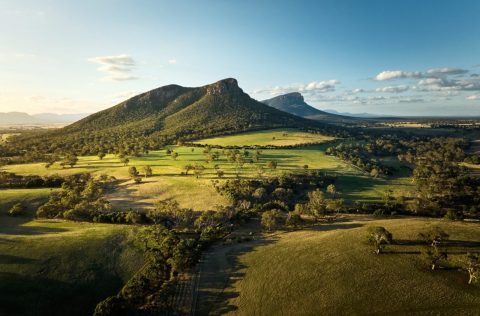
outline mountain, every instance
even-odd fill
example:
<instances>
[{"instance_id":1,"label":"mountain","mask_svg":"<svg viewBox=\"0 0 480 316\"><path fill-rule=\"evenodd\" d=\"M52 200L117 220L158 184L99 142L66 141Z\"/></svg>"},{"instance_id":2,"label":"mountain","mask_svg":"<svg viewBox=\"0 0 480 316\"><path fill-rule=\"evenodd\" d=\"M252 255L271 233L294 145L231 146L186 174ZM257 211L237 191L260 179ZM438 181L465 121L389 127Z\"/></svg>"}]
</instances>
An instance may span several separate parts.
<instances>
[{"instance_id":1,"label":"mountain","mask_svg":"<svg viewBox=\"0 0 480 316\"><path fill-rule=\"evenodd\" d=\"M335 122L343 122L352 121L352 118L330 113L323 111L317 109L309 105L304 101L304 97L298 92L294 92L282 95L269 99L262 101L261 102L279 110L295 115L305 118L322 121Z\"/></svg>"},{"instance_id":2,"label":"mountain","mask_svg":"<svg viewBox=\"0 0 480 316\"><path fill-rule=\"evenodd\" d=\"M33 117L26 113L20 112L8 112L6 113L0 113L0 125L27 125L40 124L43 122L37 118Z\"/></svg>"},{"instance_id":3,"label":"mountain","mask_svg":"<svg viewBox=\"0 0 480 316\"><path fill-rule=\"evenodd\" d=\"M335 129L324 124L296 116L276 109L254 100L239 87L236 79L228 78L205 86L193 88L176 85L169 85L152 90L133 97L117 105L89 116L61 129L43 135L43 141L35 140L25 140L25 145L40 148L71 148L82 153L96 153L101 149L111 151L116 150L120 147L132 148L159 147L180 140L187 141L217 135L231 134L250 130L288 127L326 129Z\"/></svg>"},{"instance_id":4,"label":"mountain","mask_svg":"<svg viewBox=\"0 0 480 316\"><path fill-rule=\"evenodd\" d=\"M0 111L0 125L6 126L21 125L41 125L67 123L71 123L76 121L88 115L89 114L59 114L47 113L35 114L31 115L23 112L13 112L1 113Z\"/></svg>"}]
</instances>

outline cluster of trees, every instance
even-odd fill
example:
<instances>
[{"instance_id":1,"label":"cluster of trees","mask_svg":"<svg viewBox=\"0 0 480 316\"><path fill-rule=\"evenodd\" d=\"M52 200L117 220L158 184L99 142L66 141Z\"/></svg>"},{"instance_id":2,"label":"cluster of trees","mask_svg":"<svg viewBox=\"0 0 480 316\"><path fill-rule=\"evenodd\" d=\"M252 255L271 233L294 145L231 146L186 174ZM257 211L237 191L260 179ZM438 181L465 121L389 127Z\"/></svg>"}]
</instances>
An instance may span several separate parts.
<instances>
[{"instance_id":1,"label":"cluster of trees","mask_svg":"<svg viewBox=\"0 0 480 316\"><path fill-rule=\"evenodd\" d=\"M423 144L417 148L413 160L415 167L413 174L414 180L417 187L417 194L413 202L409 204L410 211L419 214L423 214L437 216L447 216L452 219L462 219L465 215L477 217L480 213L480 178L467 173L466 169L459 164L465 157L464 149L465 144L463 140L451 138L438 138L427 144Z\"/></svg>"},{"instance_id":2,"label":"cluster of trees","mask_svg":"<svg viewBox=\"0 0 480 316\"><path fill-rule=\"evenodd\" d=\"M389 175L393 174L394 170L393 168L382 163L376 156L375 148L369 143L365 144L361 143L342 143L335 146L327 148L326 154L335 156L356 166L362 170L369 173L372 177L376 177L384 175Z\"/></svg>"},{"instance_id":3,"label":"cluster of trees","mask_svg":"<svg viewBox=\"0 0 480 316\"><path fill-rule=\"evenodd\" d=\"M446 244L449 238L448 234L438 226L434 226L429 229L418 234L418 238L425 243L425 249L423 252L423 258L430 268L432 270L436 270L442 265L448 265L448 256ZM379 226L372 226L367 229L367 241L374 247L376 255L383 253L386 246L393 243L393 235L385 227ZM478 254L472 253L469 253L460 260L460 268L467 272L469 275L468 285L474 283L480 280L480 259Z\"/></svg>"},{"instance_id":4,"label":"cluster of trees","mask_svg":"<svg viewBox=\"0 0 480 316\"><path fill-rule=\"evenodd\" d=\"M91 174L86 173L67 177L63 183L60 190L51 193L48 201L38 208L36 215L39 217L50 218L62 218L76 220L92 220L97 214L106 213L112 210L109 202L103 198L103 192L111 186L115 179L111 177L103 176L95 179Z\"/></svg>"},{"instance_id":5,"label":"cluster of trees","mask_svg":"<svg viewBox=\"0 0 480 316\"><path fill-rule=\"evenodd\" d=\"M303 224L303 215L312 216L317 220L344 210L344 202L334 184L335 178L316 171L311 171L304 174L284 174L278 177L256 180L238 179L222 182L214 182L215 187L218 192L228 198L236 208L246 210L253 214L261 214L261 222L263 227L269 231L283 226L296 227Z\"/></svg>"},{"instance_id":6,"label":"cluster of trees","mask_svg":"<svg viewBox=\"0 0 480 316\"><path fill-rule=\"evenodd\" d=\"M171 304L172 287L176 281L179 274L188 271L198 260L202 251L213 242L222 238L238 223L251 217L249 213L233 207L227 207L214 211L207 211L196 213L188 209L181 209L176 201L170 200L158 202L153 210L149 211L146 215L154 224L140 229L140 233L136 233L138 246L144 251L145 264L123 287L117 294L106 299L97 305L94 315L98 316L115 315L137 315L141 312L148 315L153 314L169 315L177 312Z\"/></svg>"},{"instance_id":7,"label":"cluster of trees","mask_svg":"<svg viewBox=\"0 0 480 316\"><path fill-rule=\"evenodd\" d=\"M40 187L49 188L53 188L60 187L64 181L64 178L58 175L47 176L27 175L22 176L7 172L0 171L0 189L25 188L42 188Z\"/></svg>"}]
</instances>

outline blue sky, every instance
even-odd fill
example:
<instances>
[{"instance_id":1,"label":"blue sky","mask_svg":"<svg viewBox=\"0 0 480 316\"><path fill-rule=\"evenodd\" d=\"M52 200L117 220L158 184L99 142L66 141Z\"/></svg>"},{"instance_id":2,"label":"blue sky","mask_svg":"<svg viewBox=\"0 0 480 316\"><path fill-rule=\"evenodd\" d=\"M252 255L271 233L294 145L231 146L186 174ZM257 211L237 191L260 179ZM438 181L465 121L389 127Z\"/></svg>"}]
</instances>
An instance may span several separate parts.
<instances>
[{"instance_id":1,"label":"blue sky","mask_svg":"<svg viewBox=\"0 0 480 316\"><path fill-rule=\"evenodd\" d=\"M403 115L480 115L480 1L403 0L399 1L199 1L132 1L110 0L82 1L42 1L0 0L0 112L10 111L72 113L94 112L113 105L135 94L172 83L188 86L200 86L228 77L236 77L241 87L254 98L263 99L287 92L300 91L309 103L321 109L333 109L340 111Z\"/></svg>"}]
</instances>

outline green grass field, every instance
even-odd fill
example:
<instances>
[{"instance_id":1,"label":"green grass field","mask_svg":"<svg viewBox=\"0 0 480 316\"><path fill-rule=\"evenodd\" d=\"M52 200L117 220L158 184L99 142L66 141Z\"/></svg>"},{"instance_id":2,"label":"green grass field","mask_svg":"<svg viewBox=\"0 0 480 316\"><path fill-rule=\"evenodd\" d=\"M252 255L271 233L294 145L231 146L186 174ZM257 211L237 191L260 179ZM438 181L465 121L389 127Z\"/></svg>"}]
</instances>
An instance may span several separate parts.
<instances>
[{"instance_id":1,"label":"green grass field","mask_svg":"<svg viewBox=\"0 0 480 316\"><path fill-rule=\"evenodd\" d=\"M142 264L142 256L132 244L135 227L131 226L84 223L48 220L32 220L28 217L11 218L1 213L0 218L0 315L91 315L97 303L108 296L115 294Z\"/></svg>"},{"instance_id":2,"label":"green grass field","mask_svg":"<svg viewBox=\"0 0 480 316\"><path fill-rule=\"evenodd\" d=\"M303 144L320 143L334 140L333 137L317 134L313 134L291 129L279 129L277 130L270 130L244 133L232 136L222 137L218 137L201 140L195 143L210 145L233 146L266 146L270 145L277 146L282 146Z\"/></svg>"},{"instance_id":3,"label":"green grass field","mask_svg":"<svg viewBox=\"0 0 480 316\"><path fill-rule=\"evenodd\" d=\"M224 179L236 178L237 174L243 178L258 178L257 169L260 164L265 170L264 177L279 175L284 172L305 172L303 167L307 165L309 169L318 170L338 176L338 186L347 201L379 201L386 190L409 192L414 190L410 180L407 176L385 179L375 179L334 157L325 155L326 145L314 145L301 148L287 149L262 149L259 162L253 163L247 162L241 169L228 160L221 150L211 149L220 153L219 161L207 163L203 148L179 146L168 147L179 154L176 160L166 154L166 150L152 151L147 155L140 157L131 157L128 166L124 166L116 156L108 155L102 160L95 156L82 156L74 168L63 168L57 163L46 169L43 163L25 164L4 166L3 170L22 175L51 175L55 174L66 175L84 172L89 172L114 176L122 181L116 192L111 193L108 197L116 208L145 208L152 207L153 203L160 199L175 199L184 207L200 210L210 209L217 205L225 205L229 202L214 191L210 181L217 178L216 171L213 166L217 165L225 173ZM329 137L290 130L275 130L215 138L215 143L223 145L232 144L252 145L271 140L274 134L278 136L277 140L281 142L284 132L297 143L304 137L309 143L311 138L324 139ZM140 184L135 184L129 177L128 170L130 166L134 166L141 172L144 165L152 166L154 176L146 179ZM191 171L188 175L182 175L184 167L188 165L202 164L205 168L204 173L197 180ZM274 171L265 167L269 161L276 161L279 165ZM249 150L250 156L245 159L250 160L253 150Z\"/></svg>"},{"instance_id":4,"label":"green grass field","mask_svg":"<svg viewBox=\"0 0 480 316\"><path fill-rule=\"evenodd\" d=\"M213 249L207 256L202 273L206 282L200 286L200 293L217 292L214 305L208 306L208 300L199 302L200 306L207 305L207 309L212 308L220 313L236 315L477 315L480 308L480 285L467 285L468 273L454 269L429 270L420 253L423 248L417 238L417 233L433 225L440 225L459 246L449 247L449 260L455 264L466 251L480 251L480 228L478 223L448 222L442 220L417 218L379 219L353 217L347 221L323 225L319 228L278 234L262 240ZM382 225L393 233L393 238L404 244L388 246L386 254L378 255L373 253L373 248L366 243L366 228L371 225ZM219 280L217 284L211 280Z\"/></svg>"}]
</instances>

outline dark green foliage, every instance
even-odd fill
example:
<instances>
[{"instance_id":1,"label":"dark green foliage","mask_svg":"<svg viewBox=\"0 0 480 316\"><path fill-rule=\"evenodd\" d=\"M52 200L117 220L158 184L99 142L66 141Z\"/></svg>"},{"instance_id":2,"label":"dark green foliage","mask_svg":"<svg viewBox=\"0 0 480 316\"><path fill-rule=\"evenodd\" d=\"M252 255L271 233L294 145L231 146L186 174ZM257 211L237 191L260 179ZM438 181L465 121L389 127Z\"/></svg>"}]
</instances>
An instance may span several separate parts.
<instances>
[{"instance_id":1,"label":"dark green foliage","mask_svg":"<svg viewBox=\"0 0 480 316\"><path fill-rule=\"evenodd\" d=\"M26 188L43 188L41 187L53 188L60 187L64 181L64 178L58 175L46 176L41 177L36 175L20 176L15 174L2 171L0 174L0 189Z\"/></svg>"},{"instance_id":2,"label":"dark green foliage","mask_svg":"<svg viewBox=\"0 0 480 316\"><path fill-rule=\"evenodd\" d=\"M93 178L90 174L80 174L67 177L62 185L61 190L52 192L50 196L49 201L38 208L37 213L37 217L54 218L64 218L76 220L91 220L99 213L110 211L110 203L102 198L104 190L113 180L105 177L97 179Z\"/></svg>"}]
</instances>

